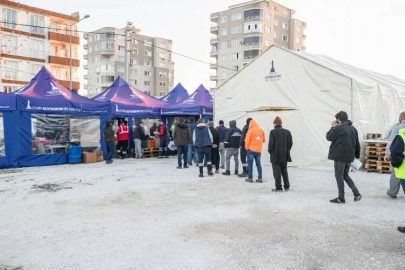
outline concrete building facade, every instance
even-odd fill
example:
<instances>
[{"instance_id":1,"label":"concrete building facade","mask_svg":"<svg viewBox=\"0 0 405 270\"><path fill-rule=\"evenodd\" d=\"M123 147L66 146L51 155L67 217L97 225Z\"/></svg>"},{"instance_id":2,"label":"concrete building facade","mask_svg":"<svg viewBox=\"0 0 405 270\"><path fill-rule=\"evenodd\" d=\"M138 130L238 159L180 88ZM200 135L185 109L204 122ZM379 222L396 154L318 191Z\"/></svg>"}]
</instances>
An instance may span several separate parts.
<instances>
[{"instance_id":1,"label":"concrete building facade","mask_svg":"<svg viewBox=\"0 0 405 270\"><path fill-rule=\"evenodd\" d=\"M145 36L139 34L140 30L132 27L128 31L128 55L128 82L140 90L150 95L158 97L166 95L173 87L174 81L174 64L171 53L172 47L172 41L167 39ZM125 78L125 29L121 29L112 27L105 27L84 35L88 43L83 46L88 53L83 56L87 61L87 65L84 64L86 85L84 87L87 91L88 97L92 97L106 90L119 75Z\"/></svg>"},{"instance_id":2,"label":"concrete building facade","mask_svg":"<svg viewBox=\"0 0 405 270\"><path fill-rule=\"evenodd\" d=\"M45 65L52 73L63 85L69 88L70 72L69 50L70 46L70 25L80 20L78 13L67 15L18 3L13 1L4 0L0 0L0 84L0 91L5 92L12 92L28 83L39 70ZM78 72L80 66L80 62L78 58L78 48L80 41L76 25L72 27L72 89L78 91L80 87Z\"/></svg>"},{"instance_id":3,"label":"concrete building facade","mask_svg":"<svg viewBox=\"0 0 405 270\"><path fill-rule=\"evenodd\" d=\"M306 27L306 23L298 20L293 17L296 12L273 1L265 0L255 0L236 5L230 6L228 10L219 12L211 13L211 19L212 25L210 30L213 35L211 39L211 57L216 60L211 64L211 68L215 71L210 78L215 84L211 90L219 86L257 56L267 49L270 45L275 44L296 51L305 51L304 41L306 38L304 31Z\"/></svg>"}]
</instances>

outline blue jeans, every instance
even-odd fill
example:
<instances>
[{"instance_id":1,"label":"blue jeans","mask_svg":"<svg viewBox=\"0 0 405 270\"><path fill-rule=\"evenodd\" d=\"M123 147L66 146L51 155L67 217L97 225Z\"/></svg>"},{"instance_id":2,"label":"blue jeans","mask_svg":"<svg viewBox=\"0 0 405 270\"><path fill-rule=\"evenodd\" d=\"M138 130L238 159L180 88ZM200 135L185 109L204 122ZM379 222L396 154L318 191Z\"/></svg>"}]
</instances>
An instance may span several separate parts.
<instances>
[{"instance_id":1,"label":"blue jeans","mask_svg":"<svg viewBox=\"0 0 405 270\"><path fill-rule=\"evenodd\" d=\"M160 138L159 152L159 156L161 157L164 156L168 156L168 147L167 149L168 143L168 138Z\"/></svg>"},{"instance_id":2,"label":"blue jeans","mask_svg":"<svg viewBox=\"0 0 405 270\"><path fill-rule=\"evenodd\" d=\"M257 153L249 150L247 151L248 161L248 175L249 179L253 179L253 162L255 159L257 169L258 171L258 178L261 179L262 179L262 174L261 157L261 153Z\"/></svg>"},{"instance_id":3,"label":"blue jeans","mask_svg":"<svg viewBox=\"0 0 405 270\"><path fill-rule=\"evenodd\" d=\"M189 165L192 165L193 156L196 163L199 160L198 157L197 149L192 145L194 144L190 144L188 145L188 149L187 160Z\"/></svg>"},{"instance_id":4,"label":"blue jeans","mask_svg":"<svg viewBox=\"0 0 405 270\"><path fill-rule=\"evenodd\" d=\"M405 180L401 180L401 184L403 188L404 194L405 192Z\"/></svg>"},{"instance_id":5,"label":"blue jeans","mask_svg":"<svg viewBox=\"0 0 405 270\"><path fill-rule=\"evenodd\" d=\"M182 155L183 155L184 164L183 165L186 166L187 164L188 147L188 145L184 145L182 146L177 146L178 165L180 167L182 167Z\"/></svg>"},{"instance_id":6,"label":"blue jeans","mask_svg":"<svg viewBox=\"0 0 405 270\"><path fill-rule=\"evenodd\" d=\"M204 147L198 149L199 165L199 170L201 174L203 173L204 163L205 160L207 162L207 166L208 172L211 172L212 170L211 151L211 147Z\"/></svg>"},{"instance_id":7,"label":"blue jeans","mask_svg":"<svg viewBox=\"0 0 405 270\"><path fill-rule=\"evenodd\" d=\"M107 149L106 161L110 161L114 159L113 158L115 154L114 151L115 153L115 145L113 141L111 142L106 142L106 151Z\"/></svg>"}]
</instances>

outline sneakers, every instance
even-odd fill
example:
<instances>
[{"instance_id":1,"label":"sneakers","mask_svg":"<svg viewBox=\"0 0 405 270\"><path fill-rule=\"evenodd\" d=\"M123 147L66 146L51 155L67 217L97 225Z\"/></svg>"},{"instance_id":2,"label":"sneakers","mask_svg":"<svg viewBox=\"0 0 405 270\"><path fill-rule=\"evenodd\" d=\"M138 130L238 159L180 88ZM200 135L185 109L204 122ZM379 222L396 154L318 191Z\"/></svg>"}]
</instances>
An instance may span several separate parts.
<instances>
[{"instance_id":1,"label":"sneakers","mask_svg":"<svg viewBox=\"0 0 405 270\"><path fill-rule=\"evenodd\" d=\"M232 175L230 173L230 171L227 171L223 173L221 174L223 175L228 176Z\"/></svg>"},{"instance_id":2,"label":"sneakers","mask_svg":"<svg viewBox=\"0 0 405 270\"><path fill-rule=\"evenodd\" d=\"M290 190L289 188L284 188L284 192L285 190L286 192Z\"/></svg>"},{"instance_id":3,"label":"sneakers","mask_svg":"<svg viewBox=\"0 0 405 270\"><path fill-rule=\"evenodd\" d=\"M192 166L192 162L191 162L187 164L189 165L187 166Z\"/></svg>"},{"instance_id":4,"label":"sneakers","mask_svg":"<svg viewBox=\"0 0 405 270\"><path fill-rule=\"evenodd\" d=\"M253 179L246 178L245 180L246 182L253 183Z\"/></svg>"},{"instance_id":5,"label":"sneakers","mask_svg":"<svg viewBox=\"0 0 405 270\"><path fill-rule=\"evenodd\" d=\"M189 167L190 166L184 165L184 169L188 169Z\"/></svg>"},{"instance_id":6,"label":"sneakers","mask_svg":"<svg viewBox=\"0 0 405 270\"><path fill-rule=\"evenodd\" d=\"M182 166L178 166L177 169L182 169Z\"/></svg>"},{"instance_id":7,"label":"sneakers","mask_svg":"<svg viewBox=\"0 0 405 270\"><path fill-rule=\"evenodd\" d=\"M272 192L283 192L283 189L272 189Z\"/></svg>"},{"instance_id":8,"label":"sneakers","mask_svg":"<svg viewBox=\"0 0 405 270\"><path fill-rule=\"evenodd\" d=\"M164 158L169 158L169 156L164 156Z\"/></svg>"},{"instance_id":9,"label":"sneakers","mask_svg":"<svg viewBox=\"0 0 405 270\"><path fill-rule=\"evenodd\" d=\"M157 159L163 159L163 157L162 156L158 156Z\"/></svg>"},{"instance_id":10,"label":"sneakers","mask_svg":"<svg viewBox=\"0 0 405 270\"><path fill-rule=\"evenodd\" d=\"M201 178L203 178L203 173L200 173L199 176Z\"/></svg>"},{"instance_id":11,"label":"sneakers","mask_svg":"<svg viewBox=\"0 0 405 270\"><path fill-rule=\"evenodd\" d=\"M398 231L402 232L400 233L405 233L405 227L398 227Z\"/></svg>"},{"instance_id":12,"label":"sneakers","mask_svg":"<svg viewBox=\"0 0 405 270\"><path fill-rule=\"evenodd\" d=\"M397 195L392 195L388 194L388 191L387 194L390 198L395 199L397 199Z\"/></svg>"},{"instance_id":13,"label":"sneakers","mask_svg":"<svg viewBox=\"0 0 405 270\"><path fill-rule=\"evenodd\" d=\"M208 176L213 176L215 174L211 171L209 171L208 174Z\"/></svg>"},{"instance_id":14,"label":"sneakers","mask_svg":"<svg viewBox=\"0 0 405 270\"><path fill-rule=\"evenodd\" d=\"M239 175L237 170L236 172L235 170L234 175Z\"/></svg>"},{"instance_id":15,"label":"sneakers","mask_svg":"<svg viewBox=\"0 0 405 270\"><path fill-rule=\"evenodd\" d=\"M243 172L237 176L241 177L246 177L249 175L245 172Z\"/></svg>"},{"instance_id":16,"label":"sneakers","mask_svg":"<svg viewBox=\"0 0 405 270\"><path fill-rule=\"evenodd\" d=\"M260 178L255 181L258 183L263 183L263 180Z\"/></svg>"},{"instance_id":17,"label":"sneakers","mask_svg":"<svg viewBox=\"0 0 405 270\"><path fill-rule=\"evenodd\" d=\"M330 203L343 204L345 203L345 200L342 200L338 198L332 200L330 200Z\"/></svg>"},{"instance_id":18,"label":"sneakers","mask_svg":"<svg viewBox=\"0 0 405 270\"><path fill-rule=\"evenodd\" d=\"M357 202L361 200L362 199L362 195L358 194L360 195L354 197L354 202Z\"/></svg>"},{"instance_id":19,"label":"sneakers","mask_svg":"<svg viewBox=\"0 0 405 270\"><path fill-rule=\"evenodd\" d=\"M219 174L220 172L221 171L217 170L216 169L215 174Z\"/></svg>"},{"instance_id":20,"label":"sneakers","mask_svg":"<svg viewBox=\"0 0 405 270\"><path fill-rule=\"evenodd\" d=\"M225 169L225 166L221 166L220 169Z\"/></svg>"}]
</instances>

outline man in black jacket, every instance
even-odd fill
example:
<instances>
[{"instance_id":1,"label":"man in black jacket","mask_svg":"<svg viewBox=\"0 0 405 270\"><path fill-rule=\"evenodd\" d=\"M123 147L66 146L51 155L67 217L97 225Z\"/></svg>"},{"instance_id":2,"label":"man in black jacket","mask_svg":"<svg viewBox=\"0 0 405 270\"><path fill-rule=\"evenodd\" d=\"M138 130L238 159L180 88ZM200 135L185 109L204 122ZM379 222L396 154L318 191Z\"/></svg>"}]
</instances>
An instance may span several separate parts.
<instances>
[{"instance_id":1,"label":"man in black jacket","mask_svg":"<svg viewBox=\"0 0 405 270\"><path fill-rule=\"evenodd\" d=\"M345 203L344 190L344 181L352 189L354 196L354 202L360 201L362 197L349 174L351 164L355 158L360 158L360 145L357 130L353 127L352 122L348 120L348 116L346 112L342 111L335 115L336 121L332 122L332 127L326 135L326 139L332 142L330 148L328 157L330 160L334 160L335 175L339 192L339 197L330 201L332 203Z\"/></svg>"},{"instance_id":2,"label":"man in black jacket","mask_svg":"<svg viewBox=\"0 0 405 270\"><path fill-rule=\"evenodd\" d=\"M273 123L275 128L270 132L269 138L268 151L270 155L270 161L272 165L273 171L273 175L275 179L275 183L276 189L271 190L274 192L282 192L283 190L281 179L282 177L284 184L284 190L287 191L289 190L290 186L287 168L287 162L292 162L291 156L290 152L293 145L292 136L289 130L282 128L282 120L278 117L276 117Z\"/></svg>"},{"instance_id":3,"label":"man in black jacket","mask_svg":"<svg viewBox=\"0 0 405 270\"><path fill-rule=\"evenodd\" d=\"M133 132L135 148L135 158L139 159L143 157L142 150L142 139L143 141L146 137L144 129L142 125L142 122L137 122L135 128Z\"/></svg>"},{"instance_id":4,"label":"man in black jacket","mask_svg":"<svg viewBox=\"0 0 405 270\"><path fill-rule=\"evenodd\" d=\"M232 157L234 157L235 165L235 175L238 175L238 169L239 163L238 159L239 151L239 147L241 135L241 130L236 126L236 122L237 121L233 120L229 122L230 126L230 127L227 134L225 139L226 157L226 170L227 171L222 174L227 176L231 175L230 170L230 161Z\"/></svg>"},{"instance_id":5,"label":"man in black jacket","mask_svg":"<svg viewBox=\"0 0 405 270\"><path fill-rule=\"evenodd\" d=\"M219 174L220 164L220 155L219 150L220 138L220 134L214 127L214 122L210 121L209 123L208 121L208 127L213 137L213 142L211 152L211 156L213 167L215 164L215 173L218 174Z\"/></svg>"},{"instance_id":6,"label":"man in black jacket","mask_svg":"<svg viewBox=\"0 0 405 270\"><path fill-rule=\"evenodd\" d=\"M178 163L178 165L177 169L182 169L182 156L183 154L184 165L183 163L184 169L189 168L187 164L188 154L188 145L190 144L191 140L190 128L189 127L185 122L185 118L179 118L179 121L174 130L174 142L177 147Z\"/></svg>"},{"instance_id":7,"label":"man in black jacket","mask_svg":"<svg viewBox=\"0 0 405 270\"><path fill-rule=\"evenodd\" d=\"M106 164L110 164L113 162L113 158L115 154L115 146L114 142L115 138L115 133L112 126L110 121L106 121L106 125L103 131L104 138L106 145L107 154L106 155Z\"/></svg>"},{"instance_id":8,"label":"man in black jacket","mask_svg":"<svg viewBox=\"0 0 405 270\"><path fill-rule=\"evenodd\" d=\"M216 128L218 131L220 135L220 143L219 148L221 165L220 169L225 169L226 152L225 149L224 143L226 135L228 131L228 128L225 127L223 119L219 121L219 126Z\"/></svg>"},{"instance_id":9,"label":"man in black jacket","mask_svg":"<svg viewBox=\"0 0 405 270\"><path fill-rule=\"evenodd\" d=\"M248 118L246 121L246 125L243 127L241 135L240 144L240 157L242 165L243 170L242 174L237 175L240 177L247 177L248 175L248 170L247 155L247 151L245 148L245 141L246 135L249 129L249 124L252 119L253 118Z\"/></svg>"}]
</instances>

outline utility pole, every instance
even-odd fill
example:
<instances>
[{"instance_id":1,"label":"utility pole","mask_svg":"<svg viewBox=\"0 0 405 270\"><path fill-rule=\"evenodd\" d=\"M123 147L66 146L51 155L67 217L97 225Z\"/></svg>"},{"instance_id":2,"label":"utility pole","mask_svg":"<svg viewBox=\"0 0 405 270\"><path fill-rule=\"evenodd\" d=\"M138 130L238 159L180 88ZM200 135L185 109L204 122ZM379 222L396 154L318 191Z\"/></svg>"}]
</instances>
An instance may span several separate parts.
<instances>
[{"instance_id":1,"label":"utility pole","mask_svg":"<svg viewBox=\"0 0 405 270\"><path fill-rule=\"evenodd\" d=\"M128 48L128 31L132 26L132 22L127 22L127 24L125 28L125 40L124 42L125 46L124 50L125 50L124 54L125 62L124 78L127 83L129 79L129 73Z\"/></svg>"}]
</instances>

